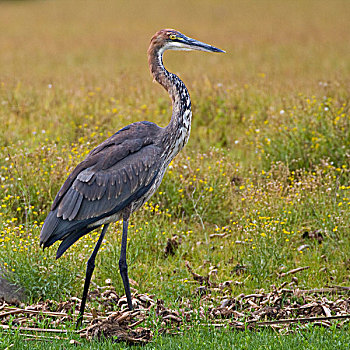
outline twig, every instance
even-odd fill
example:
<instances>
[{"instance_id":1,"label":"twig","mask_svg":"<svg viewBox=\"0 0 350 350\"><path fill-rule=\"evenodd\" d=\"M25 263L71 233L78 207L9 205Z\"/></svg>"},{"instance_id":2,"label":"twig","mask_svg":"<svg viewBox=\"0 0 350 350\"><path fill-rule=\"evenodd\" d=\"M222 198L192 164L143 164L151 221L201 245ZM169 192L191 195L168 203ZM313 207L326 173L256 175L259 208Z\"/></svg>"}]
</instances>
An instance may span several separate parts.
<instances>
[{"instance_id":1,"label":"twig","mask_svg":"<svg viewBox=\"0 0 350 350\"><path fill-rule=\"evenodd\" d=\"M223 238L227 236L228 236L232 235L226 232L224 233L220 233L222 234L218 233L210 234L209 237L212 238L216 237Z\"/></svg>"},{"instance_id":2,"label":"twig","mask_svg":"<svg viewBox=\"0 0 350 350\"><path fill-rule=\"evenodd\" d=\"M118 323L119 323L119 324L130 316L132 312L131 311L127 311L124 313L119 317L114 321Z\"/></svg>"},{"instance_id":3,"label":"twig","mask_svg":"<svg viewBox=\"0 0 350 350\"><path fill-rule=\"evenodd\" d=\"M25 333L18 333L19 335L24 336L28 338L40 339L45 340L69 340L69 338L56 336L48 336L36 335Z\"/></svg>"},{"instance_id":4,"label":"twig","mask_svg":"<svg viewBox=\"0 0 350 350\"><path fill-rule=\"evenodd\" d=\"M41 314L51 316L64 317L69 315L65 313L51 312L41 311L35 310L17 309L12 309L12 310L4 312L5 313L0 313L0 318L8 316L22 313L27 314Z\"/></svg>"},{"instance_id":5,"label":"twig","mask_svg":"<svg viewBox=\"0 0 350 350\"><path fill-rule=\"evenodd\" d=\"M266 296L263 294L248 294L250 295L246 295L242 297L242 299L257 298L262 298Z\"/></svg>"},{"instance_id":6,"label":"twig","mask_svg":"<svg viewBox=\"0 0 350 350\"><path fill-rule=\"evenodd\" d=\"M78 330L75 331L75 333L80 334L86 332L89 327L85 327L85 328Z\"/></svg>"},{"instance_id":7,"label":"twig","mask_svg":"<svg viewBox=\"0 0 350 350\"><path fill-rule=\"evenodd\" d=\"M205 285L210 286L214 285L210 282L209 277L209 275L205 276L202 276L193 271L193 270L188 261L185 261L185 265L189 272L191 273L194 280L200 283L200 285L202 285L207 284Z\"/></svg>"},{"instance_id":8,"label":"twig","mask_svg":"<svg viewBox=\"0 0 350 350\"><path fill-rule=\"evenodd\" d=\"M132 328L142 323L143 321L144 323L145 318L144 318L142 319L141 319L128 326L130 328Z\"/></svg>"},{"instance_id":9,"label":"twig","mask_svg":"<svg viewBox=\"0 0 350 350\"><path fill-rule=\"evenodd\" d=\"M197 325L207 327L209 326L217 328L224 327L228 326L229 324L229 322L224 322L226 323L200 323ZM189 329L194 326L190 325L186 325L185 327Z\"/></svg>"},{"instance_id":10,"label":"twig","mask_svg":"<svg viewBox=\"0 0 350 350\"><path fill-rule=\"evenodd\" d=\"M3 310L8 308L8 304L4 302L4 304L0 306L0 310Z\"/></svg>"},{"instance_id":11,"label":"twig","mask_svg":"<svg viewBox=\"0 0 350 350\"><path fill-rule=\"evenodd\" d=\"M334 288L338 290L350 291L350 287L345 286L341 286L335 285L332 287L330 288Z\"/></svg>"},{"instance_id":12,"label":"twig","mask_svg":"<svg viewBox=\"0 0 350 350\"><path fill-rule=\"evenodd\" d=\"M79 315L71 314L71 315L66 313L58 312L54 312L38 310L19 309L19 308L15 309L9 308L5 308L5 310L10 310L0 314L0 318L5 317L10 315L21 314L21 313L26 314L36 314L49 316L58 317L67 317L71 316L74 317ZM94 318L92 314L88 313L84 314L84 319L92 319ZM106 316L99 316L99 318L106 318Z\"/></svg>"},{"instance_id":13,"label":"twig","mask_svg":"<svg viewBox=\"0 0 350 350\"><path fill-rule=\"evenodd\" d=\"M303 294L311 293L309 294L316 293L329 293L342 291L346 292L350 292L350 287L335 286L333 287L317 288L308 290L304 290L300 289L294 291L298 293L305 293Z\"/></svg>"},{"instance_id":14,"label":"twig","mask_svg":"<svg viewBox=\"0 0 350 350\"><path fill-rule=\"evenodd\" d=\"M279 324L286 324L302 322L306 322L323 321L335 319L350 319L350 314L346 314L348 315L337 315L333 316L315 317L301 318L287 319L283 319L270 321L266 321L260 322L255 320L247 321L247 324L250 324L254 323L258 326L272 325Z\"/></svg>"},{"instance_id":15,"label":"twig","mask_svg":"<svg viewBox=\"0 0 350 350\"><path fill-rule=\"evenodd\" d=\"M287 272L279 274L280 279L281 278L288 275L297 273L298 272L311 268L308 266L304 266L306 267L301 267L294 269L291 270Z\"/></svg>"},{"instance_id":16,"label":"twig","mask_svg":"<svg viewBox=\"0 0 350 350\"><path fill-rule=\"evenodd\" d=\"M7 330L11 330L30 331L39 332L58 333L68 333L68 331L67 330L59 329L46 329L27 327L18 327L6 325L1 325L0 323L0 328ZM73 332L75 332L74 330Z\"/></svg>"}]
</instances>

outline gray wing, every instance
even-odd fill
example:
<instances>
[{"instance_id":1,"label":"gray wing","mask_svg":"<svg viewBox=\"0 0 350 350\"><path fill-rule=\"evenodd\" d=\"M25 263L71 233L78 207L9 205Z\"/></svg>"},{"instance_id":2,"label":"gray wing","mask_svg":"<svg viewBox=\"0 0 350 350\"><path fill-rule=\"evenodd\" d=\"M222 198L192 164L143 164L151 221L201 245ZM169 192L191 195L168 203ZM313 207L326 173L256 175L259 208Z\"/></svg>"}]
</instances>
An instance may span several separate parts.
<instances>
[{"instance_id":1,"label":"gray wing","mask_svg":"<svg viewBox=\"0 0 350 350\"><path fill-rule=\"evenodd\" d=\"M115 208L119 206L144 187L148 186L158 172L158 162L160 158L160 149L153 144L142 147L136 152L129 154L120 160L118 156L121 151L121 147L125 149L126 144L110 146L106 151L99 152L107 154L99 154L99 161L95 164L88 167L79 172L72 182L70 187L64 194L57 205L57 217L61 217L65 220L83 220L97 217L110 212ZM128 148L132 148L130 144Z\"/></svg>"},{"instance_id":2,"label":"gray wing","mask_svg":"<svg viewBox=\"0 0 350 350\"><path fill-rule=\"evenodd\" d=\"M92 225L103 218L117 213L134 201L145 195L151 187L157 176L162 160L162 147L158 145L161 138L163 129L152 123L146 122L137 122L122 129L91 151L85 160L78 165L69 176L56 196L50 211L43 225L40 236L40 243L44 248L48 247L58 240L63 240L56 254L57 259L76 241L84 235L100 225Z\"/></svg>"}]
</instances>

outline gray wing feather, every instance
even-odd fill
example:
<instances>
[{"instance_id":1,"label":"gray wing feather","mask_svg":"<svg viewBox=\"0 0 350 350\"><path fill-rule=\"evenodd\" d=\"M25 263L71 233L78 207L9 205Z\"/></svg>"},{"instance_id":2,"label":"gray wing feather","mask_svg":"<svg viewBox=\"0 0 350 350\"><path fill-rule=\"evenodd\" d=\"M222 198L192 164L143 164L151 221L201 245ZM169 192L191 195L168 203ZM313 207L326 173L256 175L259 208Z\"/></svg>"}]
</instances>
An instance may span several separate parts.
<instances>
[{"instance_id":1,"label":"gray wing feather","mask_svg":"<svg viewBox=\"0 0 350 350\"><path fill-rule=\"evenodd\" d=\"M92 178L94 176L94 172L90 169L92 168L88 168L84 170L77 175L77 179L82 182L89 182Z\"/></svg>"},{"instance_id":2,"label":"gray wing feather","mask_svg":"<svg viewBox=\"0 0 350 350\"><path fill-rule=\"evenodd\" d=\"M67 194L60 203L60 204L58 208L58 216L62 216L65 221L71 214L75 207L77 200L80 194L72 189L69 190L68 190Z\"/></svg>"},{"instance_id":3,"label":"gray wing feather","mask_svg":"<svg viewBox=\"0 0 350 350\"><path fill-rule=\"evenodd\" d=\"M75 204L74 208L71 213L69 217L68 218L70 221L74 219L76 217L81 205L81 204L83 200L83 196L79 194L78 198Z\"/></svg>"},{"instance_id":4,"label":"gray wing feather","mask_svg":"<svg viewBox=\"0 0 350 350\"><path fill-rule=\"evenodd\" d=\"M82 220L100 216L113 210L119 204L125 201L134 193L151 182L158 168L157 166L159 158L159 149L153 145L149 145L140 149L138 152L131 154L115 164L111 168L101 170L98 165L85 170L78 174L71 187L63 197L58 207L58 217L70 220ZM146 168L145 164L149 165Z\"/></svg>"}]
</instances>

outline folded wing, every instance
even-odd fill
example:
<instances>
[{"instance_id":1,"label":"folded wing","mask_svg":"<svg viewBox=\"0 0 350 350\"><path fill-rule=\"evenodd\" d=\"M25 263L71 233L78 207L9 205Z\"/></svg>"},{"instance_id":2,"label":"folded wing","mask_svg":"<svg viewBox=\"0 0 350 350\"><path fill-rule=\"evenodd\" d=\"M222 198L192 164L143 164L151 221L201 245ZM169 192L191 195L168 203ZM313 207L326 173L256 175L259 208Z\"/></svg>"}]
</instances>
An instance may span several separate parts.
<instances>
[{"instance_id":1,"label":"folded wing","mask_svg":"<svg viewBox=\"0 0 350 350\"><path fill-rule=\"evenodd\" d=\"M147 192L155 179L158 172L158 164L161 154L161 149L154 143L161 128L152 123L141 122L132 124L121 130L92 151L83 162L78 165L63 184L54 201L50 212L44 223L39 241L46 247L61 239L66 239L70 235L77 237L73 243L82 236L93 229L93 223L116 213Z\"/></svg>"}]
</instances>

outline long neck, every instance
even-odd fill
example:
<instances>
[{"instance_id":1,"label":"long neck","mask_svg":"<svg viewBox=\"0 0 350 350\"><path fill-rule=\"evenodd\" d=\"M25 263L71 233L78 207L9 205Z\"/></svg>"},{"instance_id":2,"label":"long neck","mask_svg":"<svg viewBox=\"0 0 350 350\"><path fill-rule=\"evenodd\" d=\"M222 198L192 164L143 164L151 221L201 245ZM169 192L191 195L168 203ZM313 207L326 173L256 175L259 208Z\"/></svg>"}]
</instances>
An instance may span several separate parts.
<instances>
[{"instance_id":1,"label":"long neck","mask_svg":"<svg viewBox=\"0 0 350 350\"><path fill-rule=\"evenodd\" d=\"M148 49L148 59L151 73L155 81L162 85L168 93L172 101L172 115L171 120L165 129L165 133L170 139L167 141L174 144L175 148L171 153L175 153L172 157L176 155L181 150L188 140L190 132L192 115L191 108L191 100L187 88L180 78L176 75L167 71L164 66L162 61L163 53L162 49L153 48Z\"/></svg>"}]
</instances>

